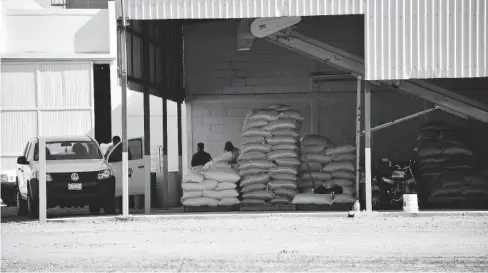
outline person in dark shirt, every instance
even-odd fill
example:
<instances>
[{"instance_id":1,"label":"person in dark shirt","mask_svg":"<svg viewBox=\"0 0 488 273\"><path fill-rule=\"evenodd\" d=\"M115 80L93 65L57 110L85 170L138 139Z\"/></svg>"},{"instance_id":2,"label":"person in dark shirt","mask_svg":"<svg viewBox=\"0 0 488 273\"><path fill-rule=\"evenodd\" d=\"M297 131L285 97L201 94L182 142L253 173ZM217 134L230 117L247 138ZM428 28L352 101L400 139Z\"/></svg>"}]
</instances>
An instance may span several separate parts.
<instances>
[{"instance_id":1,"label":"person in dark shirt","mask_svg":"<svg viewBox=\"0 0 488 273\"><path fill-rule=\"evenodd\" d=\"M198 166L202 166L212 160L212 157L208 153L204 151L204 144L202 143L198 143L197 146L198 150L197 153L194 154L192 158L191 165L193 167Z\"/></svg>"}]
</instances>

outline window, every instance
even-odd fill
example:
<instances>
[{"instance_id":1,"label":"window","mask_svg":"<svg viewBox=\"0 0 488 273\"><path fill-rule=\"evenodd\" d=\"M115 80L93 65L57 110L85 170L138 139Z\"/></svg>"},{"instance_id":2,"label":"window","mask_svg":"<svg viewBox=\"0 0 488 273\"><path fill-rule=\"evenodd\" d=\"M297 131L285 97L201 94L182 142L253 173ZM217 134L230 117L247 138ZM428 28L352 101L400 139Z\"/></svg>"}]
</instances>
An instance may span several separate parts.
<instances>
[{"instance_id":1,"label":"window","mask_svg":"<svg viewBox=\"0 0 488 273\"><path fill-rule=\"evenodd\" d=\"M95 142L91 141L57 141L53 142L46 142L46 160L69 160L92 159L102 159L103 157L100 151L98 146ZM39 144L36 144L34 153L35 155L34 161L38 161L39 157Z\"/></svg>"},{"instance_id":2,"label":"window","mask_svg":"<svg viewBox=\"0 0 488 273\"><path fill-rule=\"evenodd\" d=\"M132 156L132 160L138 160L143 158L142 140L140 139L137 139L133 140L129 140L129 152L131 155Z\"/></svg>"}]
</instances>

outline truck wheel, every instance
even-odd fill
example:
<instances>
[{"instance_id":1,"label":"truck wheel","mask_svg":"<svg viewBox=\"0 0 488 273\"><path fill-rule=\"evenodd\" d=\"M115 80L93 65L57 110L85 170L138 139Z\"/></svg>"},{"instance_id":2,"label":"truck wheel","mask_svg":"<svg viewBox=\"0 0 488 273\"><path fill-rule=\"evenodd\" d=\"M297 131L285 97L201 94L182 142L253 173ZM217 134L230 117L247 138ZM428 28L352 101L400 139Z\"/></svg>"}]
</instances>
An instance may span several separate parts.
<instances>
[{"instance_id":1,"label":"truck wheel","mask_svg":"<svg viewBox=\"0 0 488 273\"><path fill-rule=\"evenodd\" d=\"M27 216L28 214L28 212L27 201L22 199L22 197L19 190L17 188L16 193L16 200L17 212L17 216Z\"/></svg>"},{"instance_id":2,"label":"truck wheel","mask_svg":"<svg viewBox=\"0 0 488 273\"><path fill-rule=\"evenodd\" d=\"M27 199L28 215L30 218L37 219L39 216L39 200L36 200L36 198L32 196L31 195L30 191L28 191Z\"/></svg>"},{"instance_id":3,"label":"truck wheel","mask_svg":"<svg viewBox=\"0 0 488 273\"><path fill-rule=\"evenodd\" d=\"M112 197L107 197L105 202L104 211L105 214L109 214L112 215L116 213L115 198L114 196L110 196Z\"/></svg>"},{"instance_id":4,"label":"truck wheel","mask_svg":"<svg viewBox=\"0 0 488 273\"><path fill-rule=\"evenodd\" d=\"M91 215L99 215L100 213L100 206L97 204L93 204L89 205L89 210Z\"/></svg>"}]
</instances>

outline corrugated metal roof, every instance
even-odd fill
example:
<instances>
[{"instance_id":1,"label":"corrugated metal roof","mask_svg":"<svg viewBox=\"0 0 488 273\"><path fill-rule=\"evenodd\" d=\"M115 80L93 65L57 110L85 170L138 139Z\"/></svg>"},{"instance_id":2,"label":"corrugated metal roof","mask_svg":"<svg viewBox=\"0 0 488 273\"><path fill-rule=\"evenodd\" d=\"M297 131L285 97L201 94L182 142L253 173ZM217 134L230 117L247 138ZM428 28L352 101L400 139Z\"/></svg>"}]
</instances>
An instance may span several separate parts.
<instances>
[{"instance_id":1,"label":"corrugated metal roof","mask_svg":"<svg viewBox=\"0 0 488 273\"><path fill-rule=\"evenodd\" d=\"M417 78L451 78L484 77L488 76L488 4L486 0L369 0L366 4L366 80L375 80L404 79Z\"/></svg>"},{"instance_id":2,"label":"corrugated metal roof","mask_svg":"<svg viewBox=\"0 0 488 273\"><path fill-rule=\"evenodd\" d=\"M129 19L213 19L240 18L273 17L290 16L338 15L357 14L364 14L364 0L124 0L124 6L127 10L126 15ZM117 6L117 15L120 16L120 10ZM119 1L115 1L119 5Z\"/></svg>"}]
</instances>

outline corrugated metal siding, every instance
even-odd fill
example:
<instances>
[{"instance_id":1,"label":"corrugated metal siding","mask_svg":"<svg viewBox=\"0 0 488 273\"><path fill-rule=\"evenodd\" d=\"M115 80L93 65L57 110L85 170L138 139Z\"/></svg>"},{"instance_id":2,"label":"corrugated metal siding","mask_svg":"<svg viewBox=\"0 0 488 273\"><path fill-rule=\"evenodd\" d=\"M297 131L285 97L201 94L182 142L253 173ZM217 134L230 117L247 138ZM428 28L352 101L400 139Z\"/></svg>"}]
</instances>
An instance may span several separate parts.
<instances>
[{"instance_id":1,"label":"corrugated metal siding","mask_svg":"<svg viewBox=\"0 0 488 273\"><path fill-rule=\"evenodd\" d=\"M368 0L366 10L366 80L375 80L404 79L417 78L453 78L484 77L488 76L488 4L486 0Z\"/></svg>"},{"instance_id":2,"label":"corrugated metal siding","mask_svg":"<svg viewBox=\"0 0 488 273\"><path fill-rule=\"evenodd\" d=\"M56 63L52 64L39 64L39 87L43 94L40 98L40 108L74 108L91 108L93 93L91 89L91 64L87 63Z\"/></svg>"},{"instance_id":3,"label":"corrugated metal siding","mask_svg":"<svg viewBox=\"0 0 488 273\"><path fill-rule=\"evenodd\" d=\"M37 63L33 62L27 63L15 62L11 63L2 63L1 67L0 118L0 171L16 168L16 157L22 153L25 144L28 139L40 135L94 135L93 128L94 121L93 110L93 91L92 62Z\"/></svg>"},{"instance_id":4,"label":"corrugated metal siding","mask_svg":"<svg viewBox=\"0 0 488 273\"><path fill-rule=\"evenodd\" d=\"M337 15L356 14L363 14L364 0L123 0L127 11L126 15L131 19L137 20L142 19L214 19L237 18L272 17L291 16ZM118 7L116 11L121 11Z\"/></svg>"}]
</instances>

